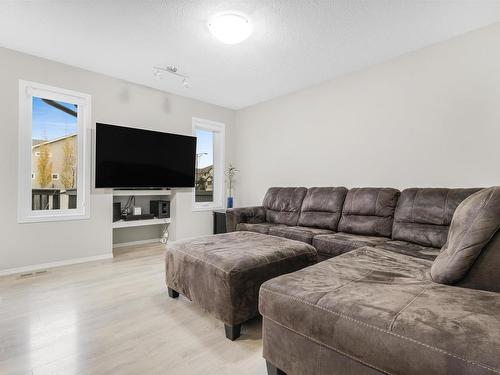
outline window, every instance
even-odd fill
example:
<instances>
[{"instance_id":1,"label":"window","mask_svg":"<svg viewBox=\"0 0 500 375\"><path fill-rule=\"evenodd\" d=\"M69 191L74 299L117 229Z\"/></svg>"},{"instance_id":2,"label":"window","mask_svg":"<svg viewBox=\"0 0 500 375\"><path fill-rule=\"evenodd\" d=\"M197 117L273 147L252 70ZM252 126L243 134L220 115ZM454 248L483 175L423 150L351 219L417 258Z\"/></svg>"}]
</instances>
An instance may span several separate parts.
<instances>
[{"instance_id":1,"label":"window","mask_svg":"<svg viewBox=\"0 0 500 375\"><path fill-rule=\"evenodd\" d=\"M193 118L193 133L197 138L196 161L195 182L195 186L193 194L193 210L207 210L223 207L224 185L224 156L225 134L225 125L221 123L211 121L197 118Z\"/></svg>"},{"instance_id":2,"label":"window","mask_svg":"<svg viewBox=\"0 0 500 375\"><path fill-rule=\"evenodd\" d=\"M89 181L90 173L90 144L89 140L91 99L89 95L25 81L19 81L19 181L18 216L19 222L31 222L88 218L88 208L90 189Z\"/></svg>"}]
</instances>

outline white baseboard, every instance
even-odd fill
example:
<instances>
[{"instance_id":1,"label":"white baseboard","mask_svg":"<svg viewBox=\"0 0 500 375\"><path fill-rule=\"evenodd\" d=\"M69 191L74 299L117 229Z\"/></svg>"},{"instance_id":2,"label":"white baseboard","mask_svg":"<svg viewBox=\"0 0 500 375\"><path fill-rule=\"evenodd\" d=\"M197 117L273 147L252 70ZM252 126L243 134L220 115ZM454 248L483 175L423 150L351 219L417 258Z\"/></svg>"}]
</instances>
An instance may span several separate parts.
<instances>
[{"instance_id":1,"label":"white baseboard","mask_svg":"<svg viewBox=\"0 0 500 375\"><path fill-rule=\"evenodd\" d=\"M156 238L154 239L150 239L135 241L130 242L120 243L113 244L113 248L118 248L131 246L138 245L154 243L160 243L160 238Z\"/></svg>"},{"instance_id":2,"label":"white baseboard","mask_svg":"<svg viewBox=\"0 0 500 375\"><path fill-rule=\"evenodd\" d=\"M61 261L39 264L26 266L22 267L0 270L0 276L4 276L9 275L20 273L25 273L38 270L51 268L58 267L75 264L95 261L109 259L113 258L113 253L95 256L65 260Z\"/></svg>"}]
</instances>

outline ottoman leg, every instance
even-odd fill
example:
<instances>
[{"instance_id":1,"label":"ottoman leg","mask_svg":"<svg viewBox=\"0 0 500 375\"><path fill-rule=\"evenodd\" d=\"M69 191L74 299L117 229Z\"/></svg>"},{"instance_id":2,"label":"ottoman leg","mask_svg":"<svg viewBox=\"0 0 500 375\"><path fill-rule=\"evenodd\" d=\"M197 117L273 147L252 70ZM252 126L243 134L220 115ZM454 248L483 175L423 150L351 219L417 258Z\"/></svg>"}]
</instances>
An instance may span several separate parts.
<instances>
[{"instance_id":1,"label":"ottoman leg","mask_svg":"<svg viewBox=\"0 0 500 375\"><path fill-rule=\"evenodd\" d=\"M240 337L241 328L241 324L238 324L233 326L225 324L225 332L226 338L227 338L232 341L233 341Z\"/></svg>"},{"instance_id":2,"label":"ottoman leg","mask_svg":"<svg viewBox=\"0 0 500 375\"><path fill-rule=\"evenodd\" d=\"M173 298L177 298L179 295L179 293L173 289L169 287L167 287L168 291L168 293L169 297Z\"/></svg>"},{"instance_id":3,"label":"ottoman leg","mask_svg":"<svg viewBox=\"0 0 500 375\"><path fill-rule=\"evenodd\" d=\"M286 373L281 370L277 368L272 364L268 361L266 361L267 371L268 375L286 375Z\"/></svg>"}]
</instances>

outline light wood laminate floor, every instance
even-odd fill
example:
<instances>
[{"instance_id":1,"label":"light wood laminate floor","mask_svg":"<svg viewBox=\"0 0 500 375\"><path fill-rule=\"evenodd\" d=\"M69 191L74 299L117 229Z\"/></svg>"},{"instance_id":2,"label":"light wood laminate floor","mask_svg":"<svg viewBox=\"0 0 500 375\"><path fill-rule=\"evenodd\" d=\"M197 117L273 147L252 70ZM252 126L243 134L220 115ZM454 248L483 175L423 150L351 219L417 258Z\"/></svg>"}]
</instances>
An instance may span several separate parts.
<instances>
[{"instance_id":1,"label":"light wood laminate floor","mask_svg":"<svg viewBox=\"0 0 500 375\"><path fill-rule=\"evenodd\" d=\"M168 298L164 280L164 265L163 248L159 244L126 249L112 260L101 261L50 269L47 274L21 280L18 276L0 277L0 374L206 374L210 375L239 374L266 375L264 360L262 356L261 323L258 318L243 326L241 338L233 342L225 339L223 324L203 312L195 305L182 296L176 300Z\"/></svg>"}]
</instances>

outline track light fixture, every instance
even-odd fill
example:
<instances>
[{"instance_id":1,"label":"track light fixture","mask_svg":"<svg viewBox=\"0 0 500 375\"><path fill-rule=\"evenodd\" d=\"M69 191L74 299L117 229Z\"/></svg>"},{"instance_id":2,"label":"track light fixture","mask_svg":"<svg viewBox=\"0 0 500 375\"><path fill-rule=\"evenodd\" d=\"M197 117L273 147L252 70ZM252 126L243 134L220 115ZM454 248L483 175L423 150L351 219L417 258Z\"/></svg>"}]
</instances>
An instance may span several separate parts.
<instances>
[{"instance_id":1,"label":"track light fixture","mask_svg":"<svg viewBox=\"0 0 500 375\"><path fill-rule=\"evenodd\" d=\"M179 77L182 78L182 84L184 88L188 88L190 87L189 80L188 82L189 77L185 74L179 72L177 67L173 65L170 65L166 67L155 67L153 68L153 72L156 78L161 79L165 73L168 73Z\"/></svg>"}]
</instances>

